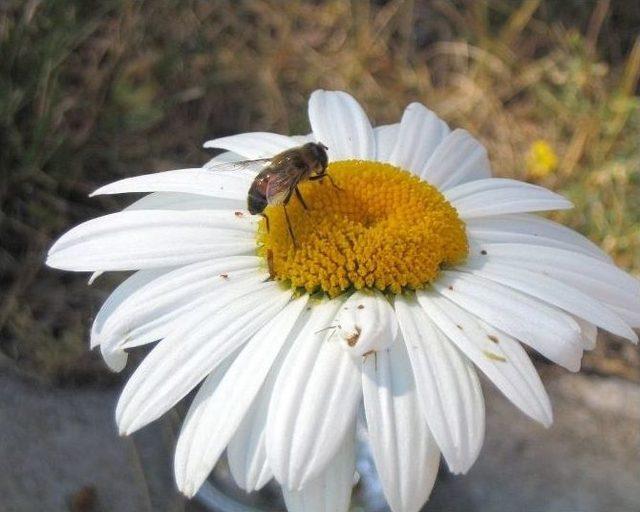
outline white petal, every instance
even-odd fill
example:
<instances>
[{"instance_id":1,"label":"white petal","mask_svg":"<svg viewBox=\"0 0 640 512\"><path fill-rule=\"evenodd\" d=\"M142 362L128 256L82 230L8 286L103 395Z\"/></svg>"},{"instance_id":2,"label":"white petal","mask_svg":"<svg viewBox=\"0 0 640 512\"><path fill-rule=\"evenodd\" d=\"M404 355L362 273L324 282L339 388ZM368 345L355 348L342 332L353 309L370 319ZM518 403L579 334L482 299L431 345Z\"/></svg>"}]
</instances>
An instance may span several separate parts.
<instances>
[{"instance_id":1,"label":"white petal","mask_svg":"<svg viewBox=\"0 0 640 512\"><path fill-rule=\"evenodd\" d=\"M127 352L121 351L116 351L105 353L101 351L103 359L111 371L116 372L120 372L125 368L128 358Z\"/></svg>"},{"instance_id":2,"label":"white petal","mask_svg":"<svg viewBox=\"0 0 640 512\"><path fill-rule=\"evenodd\" d=\"M120 305L125 300L133 293L158 277L172 269L154 269L136 272L121 283L109 296L103 304L97 314L92 325L90 339L90 345L92 349L101 343L100 333L103 328L105 322Z\"/></svg>"},{"instance_id":3,"label":"white petal","mask_svg":"<svg viewBox=\"0 0 640 512\"><path fill-rule=\"evenodd\" d=\"M576 272L608 282L623 290L640 298L640 281L611 264L589 256L557 248L542 246L532 246L528 244L486 244L478 248L488 253L482 255L505 262L510 261L520 266L530 264L547 267L551 269L556 268Z\"/></svg>"},{"instance_id":4,"label":"white petal","mask_svg":"<svg viewBox=\"0 0 640 512\"><path fill-rule=\"evenodd\" d=\"M363 397L371 448L378 475L391 510L395 512L418 512L429 496L438 471L440 453L422 414L411 367L404 344L399 341L389 348L365 357L363 364Z\"/></svg>"},{"instance_id":5,"label":"white petal","mask_svg":"<svg viewBox=\"0 0 640 512\"><path fill-rule=\"evenodd\" d=\"M266 445L266 425L268 409L275 380L275 375L272 369L262 389L247 412L245 417L232 438L227 448L228 463L232 475L238 486L247 492L251 492L261 489L273 477L273 473L267 462Z\"/></svg>"},{"instance_id":6,"label":"white petal","mask_svg":"<svg viewBox=\"0 0 640 512\"><path fill-rule=\"evenodd\" d=\"M514 180L498 178L476 180L461 184L445 191L444 195L452 204L463 219L477 217L526 212L567 209L572 207L572 203L563 197L544 188L527 183Z\"/></svg>"},{"instance_id":7,"label":"white petal","mask_svg":"<svg viewBox=\"0 0 640 512\"><path fill-rule=\"evenodd\" d=\"M246 202L247 195L252 179L251 174L239 172L209 171L200 168L192 168L154 173L123 179L102 187L91 194L92 195L150 192L175 192L209 196L236 200Z\"/></svg>"},{"instance_id":8,"label":"white petal","mask_svg":"<svg viewBox=\"0 0 640 512\"><path fill-rule=\"evenodd\" d=\"M506 264L492 263L481 255L469 259L460 269L520 291L589 321L612 333L635 342L639 341L637 336L625 322L616 314L597 300L557 280L541 274Z\"/></svg>"},{"instance_id":9,"label":"white petal","mask_svg":"<svg viewBox=\"0 0 640 512\"><path fill-rule=\"evenodd\" d=\"M397 336L398 328L394 310L382 293L378 291L364 292L357 291L351 295L341 308L336 318L336 324L337 336L343 347L355 356L362 356L372 351L381 350L392 344Z\"/></svg>"},{"instance_id":10,"label":"white petal","mask_svg":"<svg viewBox=\"0 0 640 512\"><path fill-rule=\"evenodd\" d=\"M316 142L316 140L313 134L314 133L310 133L306 135L292 135L291 137L298 145L302 145L309 142Z\"/></svg>"},{"instance_id":11,"label":"white petal","mask_svg":"<svg viewBox=\"0 0 640 512\"><path fill-rule=\"evenodd\" d=\"M132 293L117 307L105 321L100 334L101 351L105 358L117 352L122 353L124 348L130 348L159 340L164 337L184 320L189 321L189 313L194 311L197 307L204 307L216 301L219 291L223 289L229 294L233 289L244 290L249 286L255 286L267 279L268 275L256 268L258 264L257 257L245 256L195 263L166 273Z\"/></svg>"},{"instance_id":12,"label":"white petal","mask_svg":"<svg viewBox=\"0 0 640 512\"><path fill-rule=\"evenodd\" d=\"M255 251L255 222L252 217L236 216L233 211L211 210L186 211L142 210L120 212L93 219L74 228L62 236L50 249L47 261L49 266L66 270L83 271L104 270L132 270L182 265L209 258L247 254Z\"/></svg>"},{"instance_id":13,"label":"white petal","mask_svg":"<svg viewBox=\"0 0 640 512\"><path fill-rule=\"evenodd\" d=\"M126 210L135 209L141 210L148 209L174 209L178 210L201 209L227 209L242 210L246 208L247 202L246 197L236 198L236 199L216 197L198 194L175 192L154 192L143 197L124 209ZM230 152L225 152L211 159L204 167L225 162L234 162L244 159L240 155Z\"/></svg>"},{"instance_id":14,"label":"white petal","mask_svg":"<svg viewBox=\"0 0 640 512\"><path fill-rule=\"evenodd\" d=\"M254 159L269 158L281 152L299 145L294 139L288 136L266 132L249 132L215 139L207 141L204 145L205 148L216 148L228 150L240 155L247 159Z\"/></svg>"},{"instance_id":15,"label":"white petal","mask_svg":"<svg viewBox=\"0 0 640 512\"><path fill-rule=\"evenodd\" d=\"M491 178L491 168L486 150L482 144L465 130L461 129L456 129L445 137L443 141L432 154L421 173L421 177L426 181L442 190L447 190L457 185L476 180Z\"/></svg>"},{"instance_id":16,"label":"white petal","mask_svg":"<svg viewBox=\"0 0 640 512\"><path fill-rule=\"evenodd\" d=\"M506 287L485 279L465 273L446 271L433 285L437 291L464 309L496 328L527 344L552 361L572 371L578 371L582 354L580 338L580 328L571 316L528 296ZM420 301L423 294L418 294Z\"/></svg>"},{"instance_id":17,"label":"white petal","mask_svg":"<svg viewBox=\"0 0 640 512\"><path fill-rule=\"evenodd\" d=\"M235 199L228 199L209 196L175 192L155 192L144 196L124 209L125 210L197 210L201 209L212 210L230 210L239 211L244 215L250 215L246 211L246 197L241 200Z\"/></svg>"},{"instance_id":18,"label":"white petal","mask_svg":"<svg viewBox=\"0 0 640 512\"><path fill-rule=\"evenodd\" d=\"M230 151L226 151L219 154L212 158L201 167L206 169L213 165L220 163L227 163L236 162L244 159L244 157L236 153Z\"/></svg>"},{"instance_id":19,"label":"white petal","mask_svg":"<svg viewBox=\"0 0 640 512\"><path fill-rule=\"evenodd\" d=\"M374 134L376 150L376 160L382 162L388 162L391 154L395 146L400 128L399 122L394 124L384 125L378 126L374 128Z\"/></svg>"},{"instance_id":20,"label":"white petal","mask_svg":"<svg viewBox=\"0 0 640 512\"><path fill-rule=\"evenodd\" d=\"M266 425L269 406L275 383L287 354L291 347L293 338L297 337L299 330L304 329L310 315L310 309L307 308L300 317L295 331L291 333L285 347L281 350L268 375L260 391L228 446L227 451L230 470L236 482L240 487L248 492L261 489L274 476L268 464L266 450Z\"/></svg>"},{"instance_id":21,"label":"white petal","mask_svg":"<svg viewBox=\"0 0 640 512\"><path fill-rule=\"evenodd\" d=\"M478 378L472 364L434 327L417 302L405 297L397 297L395 305L401 330L404 338L416 381L416 387L424 415L431 431L451 471L455 473L466 473L476 460L484 441L485 418L484 401Z\"/></svg>"},{"instance_id":22,"label":"white petal","mask_svg":"<svg viewBox=\"0 0 640 512\"><path fill-rule=\"evenodd\" d=\"M560 224L536 215L528 214L513 214L469 219L465 222L468 236L478 241L486 243L519 243L555 247L579 252L608 262L612 259L595 244L585 237L577 232Z\"/></svg>"},{"instance_id":23,"label":"white petal","mask_svg":"<svg viewBox=\"0 0 640 512\"><path fill-rule=\"evenodd\" d=\"M102 271L96 271L92 273L87 281L88 286L91 286L100 276L104 274L104 272Z\"/></svg>"},{"instance_id":24,"label":"white petal","mask_svg":"<svg viewBox=\"0 0 640 512\"><path fill-rule=\"evenodd\" d=\"M258 490L268 483L273 477L273 473L267 461L266 444L266 426L269 407L274 386L293 341L306 325L310 314L310 308L308 307L301 314L293 331L289 335L285 346L281 349L266 378L258 395L247 412L245 417L228 445L227 452L230 470L233 477L238 485L248 492Z\"/></svg>"},{"instance_id":25,"label":"white petal","mask_svg":"<svg viewBox=\"0 0 640 512\"><path fill-rule=\"evenodd\" d=\"M509 400L531 418L548 427L552 421L552 412L549 398L535 369L526 353L519 343L509 336L493 328L469 314L450 301L432 292L419 292L419 302L438 328L470 358L504 394Z\"/></svg>"},{"instance_id":26,"label":"white petal","mask_svg":"<svg viewBox=\"0 0 640 512\"><path fill-rule=\"evenodd\" d=\"M316 140L328 146L328 155L330 161L353 159L372 160L375 156L375 141L371 125L363 109L353 97L343 91L331 91L317 90L312 93L309 102L309 119Z\"/></svg>"},{"instance_id":27,"label":"white petal","mask_svg":"<svg viewBox=\"0 0 640 512\"><path fill-rule=\"evenodd\" d=\"M418 103L412 103L406 107L401 120L400 127L395 146L388 160L391 164L420 176L424 176L423 172L431 156L450 131L446 123L439 118L435 113Z\"/></svg>"},{"instance_id":28,"label":"white petal","mask_svg":"<svg viewBox=\"0 0 640 512\"><path fill-rule=\"evenodd\" d=\"M324 472L316 479L308 483L300 491L293 491L283 488L283 494L288 512L348 512L354 479L356 451L355 434L355 429L351 428L339 450Z\"/></svg>"},{"instance_id":29,"label":"white petal","mask_svg":"<svg viewBox=\"0 0 640 512\"><path fill-rule=\"evenodd\" d=\"M582 336L581 337L582 345L585 350L592 350L596 347L597 341L598 329L595 325L580 318L574 317L574 318L580 327Z\"/></svg>"},{"instance_id":30,"label":"white petal","mask_svg":"<svg viewBox=\"0 0 640 512\"><path fill-rule=\"evenodd\" d=\"M116 352L130 349L158 341L168 336L175 331L183 332L188 331L195 321L210 312L212 307L217 308L219 300L227 300L237 294L245 294L247 289L260 287L265 281L263 273L250 270L241 270L229 274L229 279L218 276L218 282L212 282L210 289L193 297L187 297L177 294L167 298L167 302L159 301L151 305L159 307L157 316L149 316L149 310L145 308L140 311L141 316L121 317L123 321L140 321L140 324L124 331L116 330L105 333L110 337L101 345L106 349ZM114 329L126 328L126 324L114 324ZM176 305L175 309L170 309L172 301Z\"/></svg>"},{"instance_id":31,"label":"white petal","mask_svg":"<svg viewBox=\"0 0 640 512\"><path fill-rule=\"evenodd\" d=\"M602 261L569 251L564 251L547 247L516 244L488 244L473 248L476 253L485 256L493 262L507 264L523 268L552 277L595 298L608 306L632 327L640 327L640 284L638 280L613 266Z\"/></svg>"},{"instance_id":32,"label":"white petal","mask_svg":"<svg viewBox=\"0 0 640 512\"><path fill-rule=\"evenodd\" d=\"M360 371L357 362L337 342L328 340L330 333L326 330L333 322L342 300L334 299L313 306L309 321L295 341L284 362L275 385L267 422L267 454L269 463L277 480L290 490L298 490L323 472L339 448L355 417L358 403L361 396Z\"/></svg>"},{"instance_id":33,"label":"white petal","mask_svg":"<svg viewBox=\"0 0 640 512\"><path fill-rule=\"evenodd\" d=\"M307 296L303 296L289 304L255 334L239 354L215 390L210 390L204 385L194 403L194 408L185 420L176 446L175 465L176 481L180 490L188 496L194 495L213 468L237 429L260 389L274 361L307 302Z\"/></svg>"},{"instance_id":34,"label":"white petal","mask_svg":"<svg viewBox=\"0 0 640 512\"><path fill-rule=\"evenodd\" d=\"M223 291L209 309L199 310L186 329L174 330L151 351L134 373L123 390L116 409L116 417L121 433L129 434L159 417L189 392L222 361L254 334L289 301L290 295L269 282L258 286L249 287L244 294L234 291L232 298Z\"/></svg>"},{"instance_id":35,"label":"white petal","mask_svg":"<svg viewBox=\"0 0 640 512\"><path fill-rule=\"evenodd\" d=\"M186 436L184 426L187 422L192 423L198 420L200 413L202 404L215 392L234 360L236 354L227 358L218 365L206 378L194 398L190 406L184 421L180 436L183 440ZM179 465L176 457L174 464L174 469L179 489L189 497L193 496L198 489L186 489L181 486L178 479L183 470ZM190 455L195 456L199 455L197 452ZM199 447L191 446L192 450Z\"/></svg>"}]
</instances>

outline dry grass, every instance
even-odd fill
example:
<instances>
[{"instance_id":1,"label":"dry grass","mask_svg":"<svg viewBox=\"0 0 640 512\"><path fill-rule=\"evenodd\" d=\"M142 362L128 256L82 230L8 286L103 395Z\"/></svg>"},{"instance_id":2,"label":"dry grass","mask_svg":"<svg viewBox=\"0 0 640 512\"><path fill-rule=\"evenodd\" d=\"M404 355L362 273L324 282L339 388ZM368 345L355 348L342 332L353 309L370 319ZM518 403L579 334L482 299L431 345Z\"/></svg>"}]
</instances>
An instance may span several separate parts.
<instances>
[{"instance_id":1,"label":"dry grass","mask_svg":"<svg viewBox=\"0 0 640 512\"><path fill-rule=\"evenodd\" d=\"M640 9L632 2L456 1L449 0L356 2L329 0L322 2L261 0L202 2L111 0L104 1L10 0L0 5L0 203L0 269L0 341L7 355L41 374L63 380L76 365L82 375L87 326L109 286L85 289L83 277L69 276L41 268L43 254L52 239L70 225L113 206L113 200L89 201L85 195L98 184L128 173L196 164L206 157L199 144L208 137L249 129L299 133L308 130L305 112L307 96L315 87L345 89L360 99L377 123L396 121L407 102L420 100L456 126L466 127L487 144L497 174L539 182L572 197L578 208L558 217L603 245L623 268L640 273L640 147L640 100L637 94L640 71ZM526 156L535 140L542 140L558 155L557 165L541 173L532 167ZM637 352L629 351L612 357L628 376L639 378ZM593 366L612 359L601 355L588 361Z\"/></svg>"}]
</instances>

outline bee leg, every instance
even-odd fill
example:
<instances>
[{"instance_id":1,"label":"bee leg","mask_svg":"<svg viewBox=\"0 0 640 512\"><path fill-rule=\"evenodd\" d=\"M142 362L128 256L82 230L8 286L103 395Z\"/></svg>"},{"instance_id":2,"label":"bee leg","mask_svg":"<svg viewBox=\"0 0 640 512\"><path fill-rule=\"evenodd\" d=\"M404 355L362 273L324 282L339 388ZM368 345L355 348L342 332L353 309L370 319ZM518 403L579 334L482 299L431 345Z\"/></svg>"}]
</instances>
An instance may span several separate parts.
<instances>
[{"instance_id":1,"label":"bee leg","mask_svg":"<svg viewBox=\"0 0 640 512\"><path fill-rule=\"evenodd\" d=\"M298 199L306 211L307 210L309 209L305 202L301 193L298 187L296 186L294 190L295 190L295 193Z\"/></svg>"},{"instance_id":2,"label":"bee leg","mask_svg":"<svg viewBox=\"0 0 640 512\"><path fill-rule=\"evenodd\" d=\"M309 181L313 181L320 180L320 184L324 182L322 180L326 177L329 179L334 188L335 188L342 191L343 189L337 185L331 175L329 174L325 171L325 172L316 175L309 178L308 177Z\"/></svg>"},{"instance_id":3,"label":"bee leg","mask_svg":"<svg viewBox=\"0 0 640 512\"><path fill-rule=\"evenodd\" d=\"M273 253L271 249L267 249L267 261L270 279L273 280L275 279L275 274L273 266Z\"/></svg>"},{"instance_id":4,"label":"bee leg","mask_svg":"<svg viewBox=\"0 0 640 512\"><path fill-rule=\"evenodd\" d=\"M296 241L292 227L289 216L287 211L286 204L283 204L284 214L285 212L285 217L287 222L288 230L292 240L294 248L297 249L297 245Z\"/></svg>"},{"instance_id":5,"label":"bee leg","mask_svg":"<svg viewBox=\"0 0 640 512\"><path fill-rule=\"evenodd\" d=\"M342 191L343 189L337 185L331 175L327 173L325 173L326 177L328 177L330 181L334 188L338 189L338 190Z\"/></svg>"},{"instance_id":6,"label":"bee leg","mask_svg":"<svg viewBox=\"0 0 640 512\"><path fill-rule=\"evenodd\" d=\"M270 230L269 218L268 217L265 213L260 213L260 215L265 219L266 229L268 233Z\"/></svg>"}]
</instances>

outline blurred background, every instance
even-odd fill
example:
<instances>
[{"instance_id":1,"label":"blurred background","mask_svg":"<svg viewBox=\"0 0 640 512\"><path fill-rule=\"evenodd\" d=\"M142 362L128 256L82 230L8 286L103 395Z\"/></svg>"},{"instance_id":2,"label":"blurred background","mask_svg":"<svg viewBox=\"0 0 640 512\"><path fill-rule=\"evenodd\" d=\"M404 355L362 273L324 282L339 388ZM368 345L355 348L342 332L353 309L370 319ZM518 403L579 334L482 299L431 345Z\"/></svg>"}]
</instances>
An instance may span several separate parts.
<instances>
[{"instance_id":1,"label":"blurred background","mask_svg":"<svg viewBox=\"0 0 640 512\"><path fill-rule=\"evenodd\" d=\"M169 455L160 453L170 442L171 426L158 425L148 444L118 440L113 424L112 407L126 375L112 375L86 345L91 319L118 278L103 277L89 287L85 276L53 271L42 266L47 246L68 227L124 205L118 198L87 198L95 187L125 176L199 165L211 156L201 148L206 139L243 131L307 132L306 101L315 88L343 89L357 97L376 124L396 122L408 102L421 101L455 127L465 127L486 144L496 174L541 184L570 197L576 209L554 216L600 244L625 269L640 276L640 3L635 0L379 0L375 1L177 0L0 0L0 439L0 510L38 511L184 510L188 506L173 494ZM640 510L640 356L637 348L612 339L601 339L596 350L584 358L584 376L569 376L537 360L556 403L557 425L549 432L533 427L495 397L494 428L508 431L509 441L490 435L479 463L467 478L443 477L427 510L552 510L557 511ZM627 477L613 483L618 471ZM142 464L147 457L162 462Z\"/></svg>"}]
</instances>

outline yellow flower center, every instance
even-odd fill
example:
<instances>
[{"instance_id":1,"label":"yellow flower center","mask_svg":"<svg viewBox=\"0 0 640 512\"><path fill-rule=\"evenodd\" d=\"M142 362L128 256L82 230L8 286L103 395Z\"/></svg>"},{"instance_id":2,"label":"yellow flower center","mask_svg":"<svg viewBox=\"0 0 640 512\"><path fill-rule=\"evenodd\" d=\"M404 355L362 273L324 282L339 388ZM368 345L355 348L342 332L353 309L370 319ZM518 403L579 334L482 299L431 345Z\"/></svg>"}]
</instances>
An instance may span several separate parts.
<instances>
[{"instance_id":1,"label":"yellow flower center","mask_svg":"<svg viewBox=\"0 0 640 512\"><path fill-rule=\"evenodd\" d=\"M443 267L461 262L467 255L468 247L464 224L459 218L455 209L436 188L409 173L391 165L372 161L349 160L330 163L328 172L339 188L333 187L329 179L300 183L299 189L309 210L293 194L287 208L296 243L296 247L289 233L283 205L270 205L264 210L269 220L269 230L262 220L258 232L259 253L267 259L272 276L276 279L311 293L322 290L332 297L350 289L376 288L385 292L400 293L405 289L419 289L433 281Z\"/></svg>"}]
</instances>

